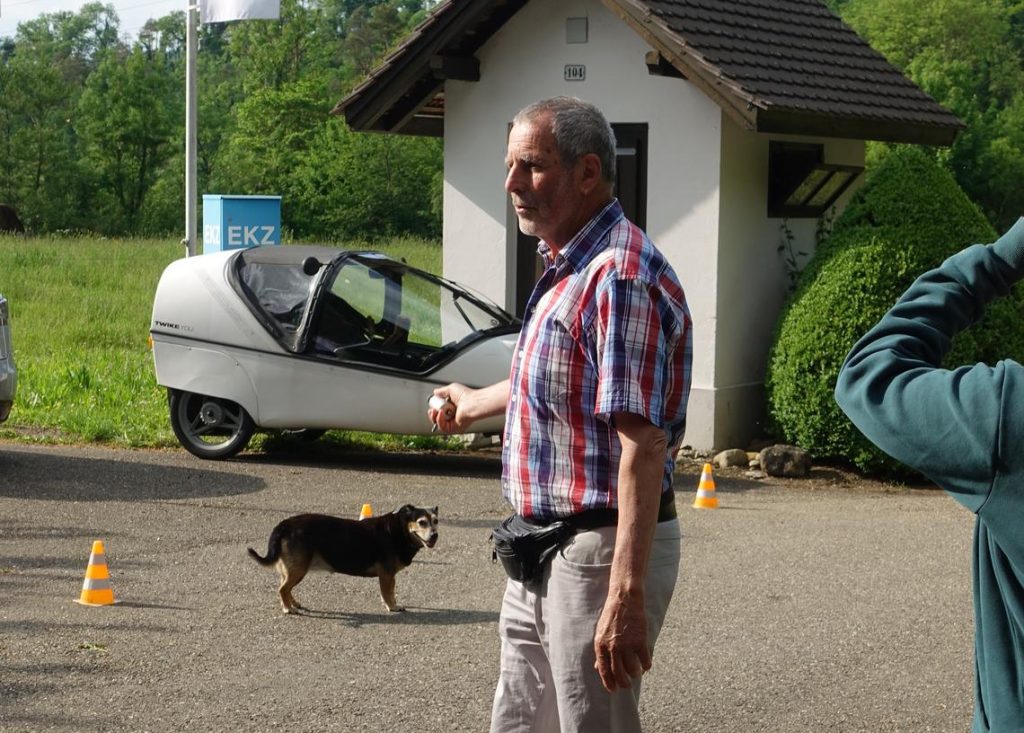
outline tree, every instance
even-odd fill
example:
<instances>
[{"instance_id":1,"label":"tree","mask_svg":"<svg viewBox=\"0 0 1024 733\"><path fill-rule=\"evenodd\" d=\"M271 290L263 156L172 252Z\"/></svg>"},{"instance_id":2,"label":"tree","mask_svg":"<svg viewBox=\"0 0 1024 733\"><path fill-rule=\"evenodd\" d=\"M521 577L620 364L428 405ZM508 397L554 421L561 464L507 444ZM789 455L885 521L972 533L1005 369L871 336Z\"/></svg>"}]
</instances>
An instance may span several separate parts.
<instances>
[{"instance_id":1,"label":"tree","mask_svg":"<svg viewBox=\"0 0 1024 733\"><path fill-rule=\"evenodd\" d=\"M183 11L176 11L160 18L147 21L139 33L138 44L151 59L158 57L162 58L169 69L175 70L184 67L186 52L186 32L187 28L186 15Z\"/></svg>"},{"instance_id":2,"label":"tree","mask_svg":"<svg viewBox=\"0 0 1024 733\"><path fill-rule=\"evenodd\" d=\"M56 66L26 46L5 61L0 72L0 121L0 147L4 152L0 166L4 181L2 185L4 199L18 207L27 226L34 230L75 226L74 192L77 188L74 142L70 124L72 114L69 100L75 99L75 91Z\"/></svg>"},{"instance_id":3,"label":"tree","mask_svg":"<svg viewBox=\"0 0 1024 733\"><path fill-rule=\"evenodd\" d=\"M84 155L100 184L102 194L96 201L105 233L120 234L134 231L148 191L153 185L160 167L167 155L170 131L175 128L173 118L179 117L180 105L173 93L174 87L161 62L150 60L138 47L128 54L108 52L89 79L78 106L80 118L76 127L82 139Z\"/></svg>"},{"instance_id":4,"label":"tree","mask_svg":"<svg viewBox=\"0 0 1024 733\"><path fill-rule=\"evenodd\" d=\"M78 13L64 11L41 15L37 19L20 24L15 38L20 51L28 46L32 52L50 60L68 83L82 85L90 73L94 70L99 59L110 49L125 48L119 37L119 21L114 6L93 2L82 6Z\"/></svg>"},{"instance_id":5,"label":"tree","mask_svg":"<svg viewBox=\"0 0 1024 733\"><path fill-rule=\"evenodd\" d=\"M265 88L278 89L286 85L302 81L323 85L330 69L321 62L330 55L331 40L316 36L317 12L310 7L296 0L281 0L281 20L250 21L230 25L228 32L228 53L232 63L239 69L243 92L249 94Z\"/></svg>"},{"instance_id":6,"label":"tree","mask_svg":"<svg viewBox=\"0 0 1024 733\"><path fill-rule=\"evenodd\" d=\"M359 76L363 77L369 74L380 59L405 29L396 2L387 2L374 6L364 5L355 9L350 18L344 45L345 50Z\"/></svg>"},{"instance_id":7,"label":"tree","mask_svg":"<svg viewBox=\"0 0 1024 733\"><path fill-rule=\"evenodd\" d=\"M439 237L441 229L440 212L436 206L440 186L443 155L441 143L437 139L354 132L340 118L332 118L319 128L308 154L296 172L296 232L322 232L334 239L360 239L369 241L400 234L410 234L423 237Z\"/></svg>"},{"instance_id":8,"label":"tree","mask_svg":"<svg viewBox=\"0 0 1024 733\"><path fill-rule=\"evenodd\" d=\"M296 172L310 152L319 128L327 120L328 102L315 84L295 81L278 89L266 88L254 92L234 108L236 126L218 154L208 182L213 190L232 193L280 195L286 204L282 207L282 224L294 229L297 225L305 234L310 231L294 218Z\"/></svg>"}]
</instances>

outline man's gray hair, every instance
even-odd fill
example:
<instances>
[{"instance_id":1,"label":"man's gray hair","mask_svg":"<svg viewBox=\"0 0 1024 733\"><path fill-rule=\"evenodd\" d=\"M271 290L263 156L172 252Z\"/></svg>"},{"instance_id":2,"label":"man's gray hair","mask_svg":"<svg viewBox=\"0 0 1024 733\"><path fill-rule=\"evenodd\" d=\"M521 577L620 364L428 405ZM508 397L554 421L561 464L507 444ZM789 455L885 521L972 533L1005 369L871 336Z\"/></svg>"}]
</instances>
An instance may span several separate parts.
<instances>
[{"instance_id":1,"label":"man's gray hair","mask_svg":"<svg viewBox=\"0 0 1024 733\"><path fill-rule=\"evenodd\" d=\"M602 179L609 184L614 183L616 155L616 140L611 126L601 111L594 105L575 97L561 96L538 101L520 110L513 119L513 125L534 122L537 118L550 114L552 121L551 128L561 162L567 166L573 166L582 156L593 153L598 156L602 170Z\"/></svg>"}]
</instances>

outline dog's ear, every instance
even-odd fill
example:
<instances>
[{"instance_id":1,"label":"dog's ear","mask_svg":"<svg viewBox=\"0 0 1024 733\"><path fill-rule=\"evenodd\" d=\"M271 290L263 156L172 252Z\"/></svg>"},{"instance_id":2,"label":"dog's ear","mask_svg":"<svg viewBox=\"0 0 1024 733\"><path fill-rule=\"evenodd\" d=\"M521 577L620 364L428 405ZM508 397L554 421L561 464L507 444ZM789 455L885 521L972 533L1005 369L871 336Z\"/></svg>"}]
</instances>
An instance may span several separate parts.
<instances>
[{"instance_id":1,"label":"dog's ear","mask_svg":"<svg viewBox=\"0 0 1024 733\"><path fill-rule=\"evenodd\" d=\"M400 516L404 516L415 510L415 506L411 504L405 504L396 509L393 513L397 514Z\"/></svg>"},{"instance_id":2,"label":"dog's ear","mask_svg":"<svg viewBox=\"0 0 1024 733\"><path fill-rule=\"evenodd\" d=\"M432 514L437 518L439 516L438 513L438 506L436 506L431 509Z\"/></svg>"}]
</instances>

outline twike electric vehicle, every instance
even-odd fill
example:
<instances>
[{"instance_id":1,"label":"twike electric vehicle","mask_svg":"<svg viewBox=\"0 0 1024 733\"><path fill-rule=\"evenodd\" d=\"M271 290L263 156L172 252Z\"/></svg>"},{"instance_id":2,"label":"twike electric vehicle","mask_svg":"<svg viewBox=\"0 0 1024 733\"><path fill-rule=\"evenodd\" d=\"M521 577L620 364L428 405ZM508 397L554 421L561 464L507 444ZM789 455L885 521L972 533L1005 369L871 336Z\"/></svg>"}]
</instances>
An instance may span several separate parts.
<instances>
[{"instance_id":1,"label":"twike electric vehicle","mask_svg":"<svg viewBox=\"0 0 1024 733\"><path fill-rule=\"evenodd\" d=\"M225 459L244 449L256 429L300 430L313 438L329 428L404 434L426 434L432 430L425 410L434 387L454 381L479 387L507 378L520 322L495 304L457 284L379 253L300 245L273 245L212 253L174 261L163 272L156 291L150 330L157 383L168 390L171 428L184 448L202 459ZM474 432L499 433L504 425L500 416L473 425Z\"/></svg>"}]
</instances>

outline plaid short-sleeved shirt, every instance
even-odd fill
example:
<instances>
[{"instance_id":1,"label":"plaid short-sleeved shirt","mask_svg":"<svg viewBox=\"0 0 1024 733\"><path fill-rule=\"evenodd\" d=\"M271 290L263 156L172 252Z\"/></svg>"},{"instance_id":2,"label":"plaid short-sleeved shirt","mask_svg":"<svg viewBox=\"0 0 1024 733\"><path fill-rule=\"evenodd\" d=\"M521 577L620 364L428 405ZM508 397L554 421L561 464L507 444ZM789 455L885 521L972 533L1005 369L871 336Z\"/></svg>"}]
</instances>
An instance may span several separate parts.
<instances>
[{"instance_id":1,"label":"plaid short-sleeved shirt","mask_svg":"<svg viewBox=\"0 0 1024 733\"><path fill-rule=\"evenodd\" d=\"M638 227L626 219L617 200L613 200L570 241L553 260L543 241L538 249L548 266L531 295L512 364L503 453L503 494L520 515L545 520L568 516L592 508L617 508L617 480L621 446L610 416L617 411L641 415L666 432L669 449L665 458L663 492L671 486L674 450L682 440L691 378L692 346L691 320L682 287L669 263Z\"/></svg>"}]
</instances>

